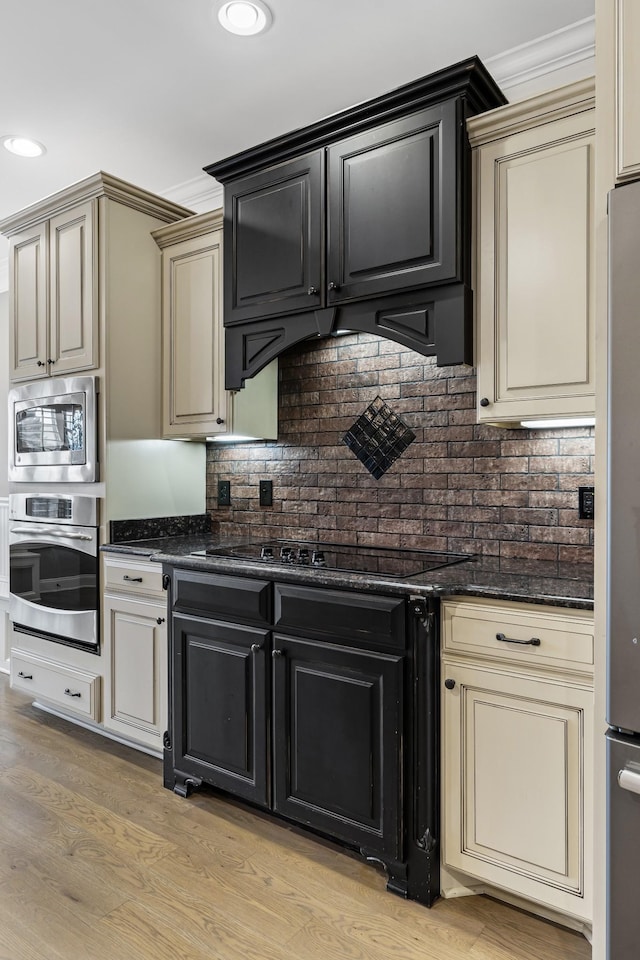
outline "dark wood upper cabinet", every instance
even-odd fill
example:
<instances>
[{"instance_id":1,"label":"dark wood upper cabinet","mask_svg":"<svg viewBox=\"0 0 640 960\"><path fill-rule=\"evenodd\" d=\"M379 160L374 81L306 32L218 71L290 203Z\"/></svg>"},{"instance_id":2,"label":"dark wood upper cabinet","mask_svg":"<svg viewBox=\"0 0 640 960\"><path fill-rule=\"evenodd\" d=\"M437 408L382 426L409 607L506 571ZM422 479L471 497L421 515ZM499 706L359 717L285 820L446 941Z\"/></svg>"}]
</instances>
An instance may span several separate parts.
<instances>
[{"instance_id":1,"label":"dark wood upper cabinet","mask_svg":"<svg viewBox=\"0 0 640 960\"><path fill-rule=\"evenodd\" d=\"M312 309L321 304L323 238L324 234L324 153L316 151L235 182L229 186L225 199L228 211L225 239L225 323L235 323L250 319Z\"/></svg>"},{"instance_id":2,"label":"dark wood upper cabinet","mask_svg":"<svg viewBox=\"0 0 640 960\"><path fill-rule=\"evenodd\" d=\"M480 61L474 57L355 107L204 168L225 186L224 219L226 387L234 390L289 346L311 336L326 336L340 329L373 332L404 344L442 364L473 363L471 273L471 195L470 156L465 124L467 117L504 104L505 98Z\"/></svg>"},{"instance_id":3,"label":"dark wood upper cabinet","mask_svg":"<svg viewBox=\"0 0 640 960\"><path fill-rule=\"evenodd\" d=\"M458 228L456 178L457 161L456 104L451 101L339 142L327 149L328 165L327 268L326 277L327 304L333 305L355 298L372 297L414 287L462 279L461 248L462 237Z\"/></svg>"}]
</instances>

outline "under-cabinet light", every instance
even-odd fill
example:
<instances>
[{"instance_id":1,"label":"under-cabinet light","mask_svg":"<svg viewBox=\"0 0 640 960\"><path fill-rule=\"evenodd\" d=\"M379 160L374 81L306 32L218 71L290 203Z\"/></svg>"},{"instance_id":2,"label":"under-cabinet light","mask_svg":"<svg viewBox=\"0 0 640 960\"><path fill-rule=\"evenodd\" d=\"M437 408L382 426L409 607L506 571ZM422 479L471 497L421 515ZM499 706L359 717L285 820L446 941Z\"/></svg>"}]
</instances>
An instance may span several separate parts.
<instances>
[{"instance_id":1,"label":"under-cabinet light","mask_svg":"<svg viewBox=\"0 0 640 960\"><path fill-rule=\"evenodd\" d=\"M245 435L225 434L225 435L206 437L207 442L215 442L219 443L224 442L248 442L257 441L259 438L252 436Z\"/></svg>"},{"instance_id":2,"label":"under-cabinet light","mask_svg":"<svg viewBox=\"0 0 640 960\"><path fill-rule=\"evenodd\" d=\"M250 36L263 32L270 26L272 19L271 10L260 0L230 0L221 5L217 14L220 24L228 31L241 36Z\"/></svg>"},{"instance_id":3,"label":"under-cabinet light","mask_svg":"<svg viewBox=\"0 0 640 960\"><path fill-rule=\"evenodd\" d=\"M31 139L13 135L15 136L6 136L2 138L2 144L8 151L18 156L25 158L32 158L40 156L46 152L46 148L40 143Z\"/></svg>"},{"instance_id":4,"label":"under-cabinet light","mask_svg":"<svg viewBox=\"0 0 640 960\"><path fill-rule=\"evenodd\" d=\"M522 427L534 429L556 428L567 427L586 427L595 426L595 417L567 417L565 418L541 419L524 420L520 421Z\"/></svg>"}]
</instances>

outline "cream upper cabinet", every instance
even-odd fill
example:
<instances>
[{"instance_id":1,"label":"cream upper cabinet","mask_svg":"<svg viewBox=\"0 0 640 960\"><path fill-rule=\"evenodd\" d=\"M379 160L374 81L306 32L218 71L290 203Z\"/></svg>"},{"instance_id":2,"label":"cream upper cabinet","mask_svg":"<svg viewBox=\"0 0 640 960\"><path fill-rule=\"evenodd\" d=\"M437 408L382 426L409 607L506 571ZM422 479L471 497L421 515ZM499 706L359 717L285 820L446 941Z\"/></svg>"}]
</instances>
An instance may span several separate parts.
<instances>
[{"instance_id":1,"label":"cream upper cabinet","mask_svg":"<svg viewBox=\"0 0 640 960\"><path fill-rule=\"evenodd\" d=\"M97 313L94 259L96 250L95 231L95 200L70 208L13 236L10 243L10 332L11 380L22 380L69 373L93 368L98 365Z\"/></svg>"},{"instance_id":2,"label":"cream upper cabinet","mask_svg":"<svg viewBox=\"0 0 640 960\"><path fill-rule=\"evenodd\" d=\"M443 603L442 713L443 733L443 861L445 877L457 872L463 888L498 889L588 925L591 920L591 883L593 671L593 617L586 612L528 605L461 600Z\"/></svg>"},{"instance_id":3,"label":"cream upper cabinet","mask_svg":"<svg viewBox=\"0 0 640 960\"><path fill-rule=\"evenodd\" d=\"M237 435L268 439L277 438L277 360L248 381L241 391L234 393L225 390L222 259L223 229L223 210L215 210L154 231L153 236L162 250L162 298L163 436L168 437L198 438Z\"/></svg>"},{"instance_id":4,"label":"cream upper cabinet","mask_svg":"<svg viewBox=\"0 0 640 960\"><path fill-rule=\"evenodd\" d=\"M585 80L534 98L494 110L468 121L475 175L476 307L478 419L485 422L512 423L527 418L593 415L595 350L594 329L594 80Z\"/></svg>"},{"instance_id":5,"label":"cream upper cabinet","mask_svg":"<svg viewBox=\"0 0 640 960\"><path fill-rule=\"evenodd\" d=\"M616 180L623 181L640 177L640 117L638 113L638 104L640 100L640 6L636 0L614 0L612 13L615 18L614 30L615 34L612 65L614 73L615 101L615 160ZM598 56L609 56L609 51L601 50L598 46Z\"/></svg>"}]
</instances>

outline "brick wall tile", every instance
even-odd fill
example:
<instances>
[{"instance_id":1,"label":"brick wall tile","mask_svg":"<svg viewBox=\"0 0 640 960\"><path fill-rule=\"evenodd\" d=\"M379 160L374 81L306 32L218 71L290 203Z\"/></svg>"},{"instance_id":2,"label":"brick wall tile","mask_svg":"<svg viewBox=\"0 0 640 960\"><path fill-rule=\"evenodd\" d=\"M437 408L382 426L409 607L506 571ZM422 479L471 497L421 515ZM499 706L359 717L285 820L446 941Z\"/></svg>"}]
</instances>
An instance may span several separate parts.
<instances>
[{"instance_id":1,"label":"brick wall tile","mask_svg":"<svg viewBox=\"0 0 640 960\"><path fill-rule=\"evenodd\" d=\"M530 525L557 525L558 521L558 512L554 509L550 509L519 507L505 507L502 511L502 518L504 522L513 523L526 523Z\"/></svg>"},{"instance_id":2,"label":"brick wall tile","mask_svg":"<svg viewBox=\"0 0 640 960\"><path fill-rule=\"evenodd\" d=\"M532 560L543 560L556 561L558 558L558 545L554 544L528 543L510 543L502 542L500 546L500 557L511 558L518 558ZM517 573L517 566L513 571Z\"/></svg>"},{"instance_id":3,"label":"brick wall tile","mask_svg":"<svg viewBox=\"0 0 640 960\"><path fill-rule=\"evenodd\" d=\"M589 545L589 529L583 528L558 526L552 527L546 527L530 526L530 537L532 541L553 542L559 544L570 544Z\"/></svg>"},{"instance_id":4,"label":"brick wall tile","mask_svg":"<svg viewBox=\"0 0 640 960\"><path fill-rule=\"evenodd\" d=\"M593 561L593 548L585 546L578 546L560 545L558 549L560 561L572 563L584 563L591 564Z\"/></svg>"},{"instance_id":5,"label":"brick wall tile","mask_svg":"<svg viewBox=\"0 0 640 960\"><path fill-rule=\"evenodd\" d=\"M529 504L531 495L525 491L516 491L497 489L495 490L477 490L473 491L473 503L479 505L513 507L525 507Z\"/></svg>"}]
</instances>

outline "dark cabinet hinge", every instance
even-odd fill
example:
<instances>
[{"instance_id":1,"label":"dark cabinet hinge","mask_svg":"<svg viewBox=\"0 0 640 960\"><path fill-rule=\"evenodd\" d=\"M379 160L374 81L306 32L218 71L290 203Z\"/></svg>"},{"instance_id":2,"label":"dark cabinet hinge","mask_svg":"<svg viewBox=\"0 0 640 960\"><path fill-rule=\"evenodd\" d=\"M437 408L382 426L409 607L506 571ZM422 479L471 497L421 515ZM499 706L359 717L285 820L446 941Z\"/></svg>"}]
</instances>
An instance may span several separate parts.
<instances>
[{"instance_id":1,"label":"dark cabinet hinge","mask_svg":"<svg viewBox=\"0 0 640 960\"><path fill-rule=\"evenodd\" d=\"M164 590L168 590L170 585L171 579L170 575L167 574L163 574L162 579L162 586Z\"/></svg>"}]
</instances>

